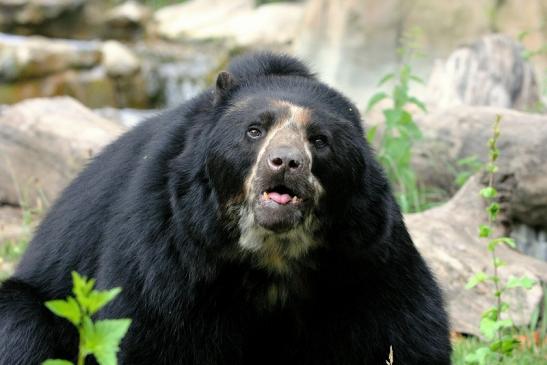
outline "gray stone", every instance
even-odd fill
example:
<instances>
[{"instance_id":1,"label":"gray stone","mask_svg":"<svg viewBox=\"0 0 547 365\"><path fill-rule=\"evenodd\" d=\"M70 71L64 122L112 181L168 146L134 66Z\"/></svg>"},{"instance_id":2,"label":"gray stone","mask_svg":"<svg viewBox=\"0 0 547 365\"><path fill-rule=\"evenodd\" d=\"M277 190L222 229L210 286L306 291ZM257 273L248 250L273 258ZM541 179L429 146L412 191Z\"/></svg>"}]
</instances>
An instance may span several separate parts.
<instances>
[{"instance_id":1,"label":"gray stone","mask_svg":"<svg viewBox=\"0 0 547 365\"><path fill-rule=\"evenodd\" d=\"M428 84L429 104L439 107L457 106L462 104L492 106L525 110L535 108L539 102L539 86L532 65L523 58L524 48L521 44L509 37L501 34L491 34L483 37L468 45L459 47L448 58L445 63L437 60Z\"/></svg>"},{"instance_id":2,"label":"gray stone","mask_svg":"<svg viewBox=\"0 0 547 365\"><path fill-rule=\"evenodd\" d=\"M109 38L132 39L143 35L149 20L151 19L152 13L151 9L143 5L136 1L130 0L108 11L105 22Z\"/></svg>"},{"instance_id":3,"label":"gray stone","mask_svg":"<svg viewBox=\"0 0 547 365\"><path fill-rule=\"evenodd\" d=\"M108 75L114 78L123 77L130 77L139 72L141 67L139 59L136 56L128 47L117 41L111 40L103 43L102 52L103 56L102 61Z\"/></svg>"},{"instance_id":4,"label":"gray stone","mask_svg":"<svg viewBox=\"0 0 547 365\"><path fill-rule=\"evenodd\" d=\"M473 274L480 270L492 274L492 259L487 249L487 242L478 238L478 224L487 222L484 202L478 193L482 186L479 177L475 176L469 180L451 200L442 206L420 213L405 215L405 221L416 245L432 269L445 293L452 329L457 332L480 335L479 324L482 312L495 304L494 289L492 285L482 284L472 290L465 289L466 283ZM499 276L504 280L512 276L527 276L538 281L547 281L547 263L529 257L503 246L496 250L497 256L507 262L507 266L500 268ZM543 291L541 285L536 285L532 290L507 290L502 299L510 304L510 316L516 325L527 325L533 312L543 302Z\"/></svg>"},{"instance_id":5,"label":"gray stone","mask_svg":"<svg viewBox=\"0 0 547 365\"><path fill-rule=\"evenodd\" d=\"M91 68L100 62L101 56L100 43L91 41L53 40L38 36L27 37L0 33L0 81L12 81L39 77L70 69Z\"/></svg>"},{"instance_id":6,"label":"gray stone","mask_svg":"<svg viewBox=\"0 0 547 365\"><path fill-rule=\"evenodd\" d=\"M291 43L295 38L300 27L303 15L303 4L295 3L281 3L267 4L254 8L254 1L248 0L227 1L211 0L193 0L183 4L170 6L158 10L154 15L155 33L161 37L172 40L220 40L233 42L234 46L281 45Z\"/></svg>"},{"instance_id":7,"label":"gray stone","mask_svg":"<svg viewBox=\"0 0 547 365\"><path fill-rule=\"evenodd\" d=\"M119 124L101 118L70 97L60 97L48 99L34 99L21 102L4 110L0 116L0 204L21 205L31 207L47 205L52 202L60 191L65 187L88 160L99 152L101 148L118 136L124 130Z\"/></svg>"},{"instance_id":8,"label":"gray stone","mask_svg":"<svg viewBox=\"0 0 547 365\"><path fill-rule=\"evenodd\" d=\"M16 25L36 25L56 19L64 13L80 9L86 2L86 0L0 0L0 27Z\"/></svg>"},{"instance_id":9,"label":"gray stone","mask_svg":"<svg viewBox=\"0 0 547 365\"><path fill-rule=\"evenodd\" d=\"M485 107L460 106L433 112L420 119L418 123L425 137L415 145L413 165L419 179L426 187L439 189L450 193L454 191L456 174L459 168L457 161L470 156L475 156L484 163L488 157L487 142L492 133L493 122L498 114L502 116L501 135L499 141L500 156L496 185L504 197L504 208L509 221L522 223L535 227L547 228L547 162L547 115L531 114L508 109Z\"/></svg>"}]
</instances>

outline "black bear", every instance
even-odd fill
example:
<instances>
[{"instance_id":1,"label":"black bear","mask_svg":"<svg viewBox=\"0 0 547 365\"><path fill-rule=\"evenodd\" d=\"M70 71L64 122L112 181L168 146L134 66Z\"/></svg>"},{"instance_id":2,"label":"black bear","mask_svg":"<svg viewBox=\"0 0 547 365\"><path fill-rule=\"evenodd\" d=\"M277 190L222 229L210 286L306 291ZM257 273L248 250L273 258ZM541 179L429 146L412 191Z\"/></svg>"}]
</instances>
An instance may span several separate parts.
<instances>
[{"instance_id":1,"label":"black bear","mask_svg":"<svg viewBox=\"0 0 547 365\"><path fill-rule=\"evenodd\" d=\"M338 92L321 83L299 60L285 55L259 53L241 57L218 75L216 86L175 109L163 113L135 127L105 149L63 193L39 227L14 276L3 283L0 290L0 364L37 364L48 358L75 359L78 341L75 331L66 320L53 316L43 304L47 300L66 297L71 291L71 270L96 279L99 288L123 287L122 293L98 314L99 318L131 317L132 323L118 353L119 364L252 365L377 365L384 364L392 347L396 365L446 365L451 362L447 319L438 285L411 240L385 177L364 137L360 116L355 106Z\"/></svg>"}]
</instances>

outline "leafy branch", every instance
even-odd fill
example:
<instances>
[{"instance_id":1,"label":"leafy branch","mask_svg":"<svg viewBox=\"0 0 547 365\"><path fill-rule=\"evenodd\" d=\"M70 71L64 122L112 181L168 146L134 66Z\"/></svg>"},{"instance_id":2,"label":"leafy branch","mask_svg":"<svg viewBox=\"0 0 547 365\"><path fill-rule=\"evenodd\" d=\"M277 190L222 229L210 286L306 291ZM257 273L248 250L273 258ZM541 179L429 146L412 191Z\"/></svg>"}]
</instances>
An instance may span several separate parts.
<instances>
[{"instance_id":1,"label":"leafy branch","mask_svg":"<svg viewBox=\"0 0 547 365\"><path fill-rule=\"evenodd\" d=\"M121 340L125 335L131 323L131 319L99 320L95 322L90 318L120 293L122 289L118 288L103 291L93 290L96 280L83 277L72 271L73 285L73 295L63 300L52 300L45 303L46 307L57 316L67 319L77 328L79 336L79 349L77 365L84 365L86 356L93 355L100 365L117 365L117 354ZM55 359L45 360L44 365L75 365L67 360Z\"/></svg>"},{"instance_id":2,"label":"leafy branch","mask_svg":"<svg viewBox=\"0 0 547 365\"><path fill-rule=\"evenodd\" d=\"M508 289L521 288L530 289L535 285L535 281L527 277L511 277L503 283L499 275L499 269L507 264L496 255L496 250L501 244L515 249L515 241L507 236L493 237L493 227L500 211L500 206L495 200L497 192L494 186L494 176L498 169L496 162L499 158L500 152L497 146L497 142L500 135L500 129L501 115L497 115L494 125L493 136L488 140L489 160L485 168L488 175L488 186L480 190L480 195L487 203L488 223L479 225L479 237L487 242L487 249L490 254L493 271L492 276L482 271L478 272L471 277L466 286L467 290L488 281L494 285L495 305L484 312L481 317L480 330L487 342L487 346L480 347L474 352L465 357L466 363L484 365L494 362L499 363L506 357L511 355L519 342L507 330L513 327L513 322L509 319L502 319L502 313L509 311L509 304L503 301L503 295Z\"/></svg>"}]
</instances>

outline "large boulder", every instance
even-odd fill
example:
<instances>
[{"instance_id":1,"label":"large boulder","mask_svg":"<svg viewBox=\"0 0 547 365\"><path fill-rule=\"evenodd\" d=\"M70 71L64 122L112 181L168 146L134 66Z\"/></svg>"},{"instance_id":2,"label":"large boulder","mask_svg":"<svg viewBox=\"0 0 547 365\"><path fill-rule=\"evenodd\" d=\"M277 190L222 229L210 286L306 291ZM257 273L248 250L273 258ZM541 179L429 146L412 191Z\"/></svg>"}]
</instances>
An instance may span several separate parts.
<instances>
[{"instance_id":1,"label":"large boulder","mask_svg":"<svg viewBox=\"0 0 547 365\"><path fill-rule=\"evenodd\" d=\"M471 44L459 47L448 58L445 63L440 60L436 62L428 84L429 98L429 104L439 107L445 107L461 105L478 105L493 106L525 110L537 107L540 101L538 84L532 65L523 57L524 47L510 37L500 34L492 34L481 38Z\"/></svg>"},{"instance_id":2,"label":"large boulder","mask_svg":"<svg viewBox=\"0 0 547 365\"><path fill-rule=\"evenodd\" d=\"M3 29L15 26L34 26L42 24L46 22L52 21L67 13L72 13L81 9L87 0L0 0L0 29Z\"/></svg>"},{"instance_id":3,"label":"large boulder","mask_svg":"<svg viewBox=\"0 0 547 365\"><path fill-rule=\"evenodd\" d=\"M152 13L148 7L134 0L130 0L123 3L108 11L106 15L105 23L109 38L132 39L142 36L151 17Z\"/></svg>"},{"instance_id":4,"label":"large boulder","mask_svg":"<svg viewBox=\"0 0 547 365\"><path fill-rule=\"evenodd\" d=\"M431 69L433 59L446 57L463 42L469 42L484 34L491 32L493 28L516 37L524 29L538 29L526 39L528 49L538 49L547 42L547 33L542 30L547 11L543 0L528 0L525 7L520 0L497 1L498 7L494 9L494 2L485 0L440 1L434 0L409 1L403 0L311 0L307 3L301 31L294 43L296 55L314 61L315 69L326 81L343 90L356 99L361 97L363 104L373 92L381 76L394 70L399 63L401 46L417 46L425 56L413 60L414 69L421 76L426 75ZM547 55L534 57L535 62L547 64ZM491 16L487 16L488 9L492 10Z\"/></svg>"},{"instance_id":5,"label":"large boulder","mask_svg":"<svg viewBox=\"0 0 547 365\"><path fill-rule=\"evenodd\" d=\"M474 155L480 162L485 162L488 157L487 142L492 133L493 123L499 113L502 117L499 143L500 153L498 178L500 188L504 194L504 207L507 211L508 221L523 223L530 226L547 228L547 115L525 113L504 108L460 106L436 111L426 115L417 122L424 136L416 145L413 164L419 179L426 187L437 188L449 193L454 191L456 173L461 169L457 161Z\"/></svg>"},{"instance_id":6,"label":"large boulder","mask_svg":"<svg viewBox=\"0 0 547 365\"><path fill-rule=\"evenodd\" d=\"M76 98L91 108L108 106L144 108L149 106L150 100L141 70L141 61L129 48L116 41L80 41L61 39L53 39L35 36L14 36L0 33L0 104L12 104L27 98L46 97L68 95Z\"/></svg>"},{"instance_id":7,"label":"large boulder","mask_svg":"<svg viewBox=\"0 0 547 365\"><path fill-rule=\"evenodd\" d=\"M49 99L35 99L22 102L7 108L0 115L0 204L35 206L40 203L51 203L60 192L90 158L96 154L108 143L124 131L119 124L99 117L69 96Z\"/></svg>"},{"instance_id":8,"label":"large boulder","mask_svg":"<svg viewBox=\"0 0 547 365\"><path fill-rule=\"evenodd\" d=\"M478 238L478 224L487 222L484 202L478 192L483 187L478 176L473 176L449 202L439 207L422 212L405 216L406 223L416 245L434 272L444 291L453 330L458 332L479 335L479 324L482 312L495 304L494 287L483 283L473 290L464 289L468 280L477 271L492 273L492 259L486 247L487 243ZM527 276L539 282L547 280L547 263L524 255L505 247L498 247L496 254L509 264L501 268L499 274L504 280L511 276ZM543 293L541 285L537 285L529 291L521 289L507 291L502 299L510 304L510 316L516 325L527 325L533 312L543 302Z\"/></svg>"},{"instance_id":9,"label":"large boulder","mask_svg":"<svg viewBox=\"0 0 547 365\"><path fill-rule=\"evenodd\" d=\"M128 77L132 77L140 71L141 66L140 61L137 57L128 47L117 41L113 40L105 41L102 47L103 59L103 65L105 66L107 74L113 78Z\"/></svg>"},{"instance_id":10,"label":"large boulder","mask_svg":"<svg viewBox=\"0 0 547 365\"><path fill-rule=\"evenodd\" d=\"M101 50L99 42L66 40L53 40L38 36L27 37L0 33L0 81L13 81L40 77L70 69L88 69L99 64L101 60Z\"/></svg>"},{"instance_id":11,"label":"large boulder","mask_svg":"<svg viewBox=\"0 0 547 365\"><path fill-rule=\"evenodd\" d=\"M303 14L303 4L295 3L276 3L261 5L255 9L253 0L222 1L216 0L193 0L183 4L170 6L158 10L154 15L155 27L155 33L166 39L175 40L214 40L231 41L236 46L250 46L283 45L292 42L297 34Z\"/></svg>"}]
</instances>

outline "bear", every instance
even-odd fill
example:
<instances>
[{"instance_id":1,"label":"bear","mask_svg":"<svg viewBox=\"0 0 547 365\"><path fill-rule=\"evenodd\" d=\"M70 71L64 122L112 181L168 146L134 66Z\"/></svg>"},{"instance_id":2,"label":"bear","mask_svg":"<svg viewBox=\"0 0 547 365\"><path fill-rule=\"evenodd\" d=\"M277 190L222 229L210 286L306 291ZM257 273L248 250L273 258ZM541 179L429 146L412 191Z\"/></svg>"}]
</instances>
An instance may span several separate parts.
<instances>
[{"instance_id":1,"label":"bear","mask_svg":"<svg viewBox=\"0 0 547 365\"><path fill-rule=\"evenodd\" d=\"M13 276L0 287L0 364L38 364L49 358L76 360L78 344L77 333L69 322L50 313L43 302L65 297L71 293L71 271L96 279L98 288L122 287L121 294L98 313L95 318L132 318L132 323L117 353L119 364L264 365L376 365L386 363L391 347L396 365L450 365L449 327L439 286L413 243L385 175L366 140L359 111L344 95L321 82L301 60L282 54L262 52L239 56L217 77L215 85L182 105L158 114L130 130L104 149L62 193L41 223ZM95 359L88 357L85 364L94 364Z\"/></svg>"}]
</instances>

